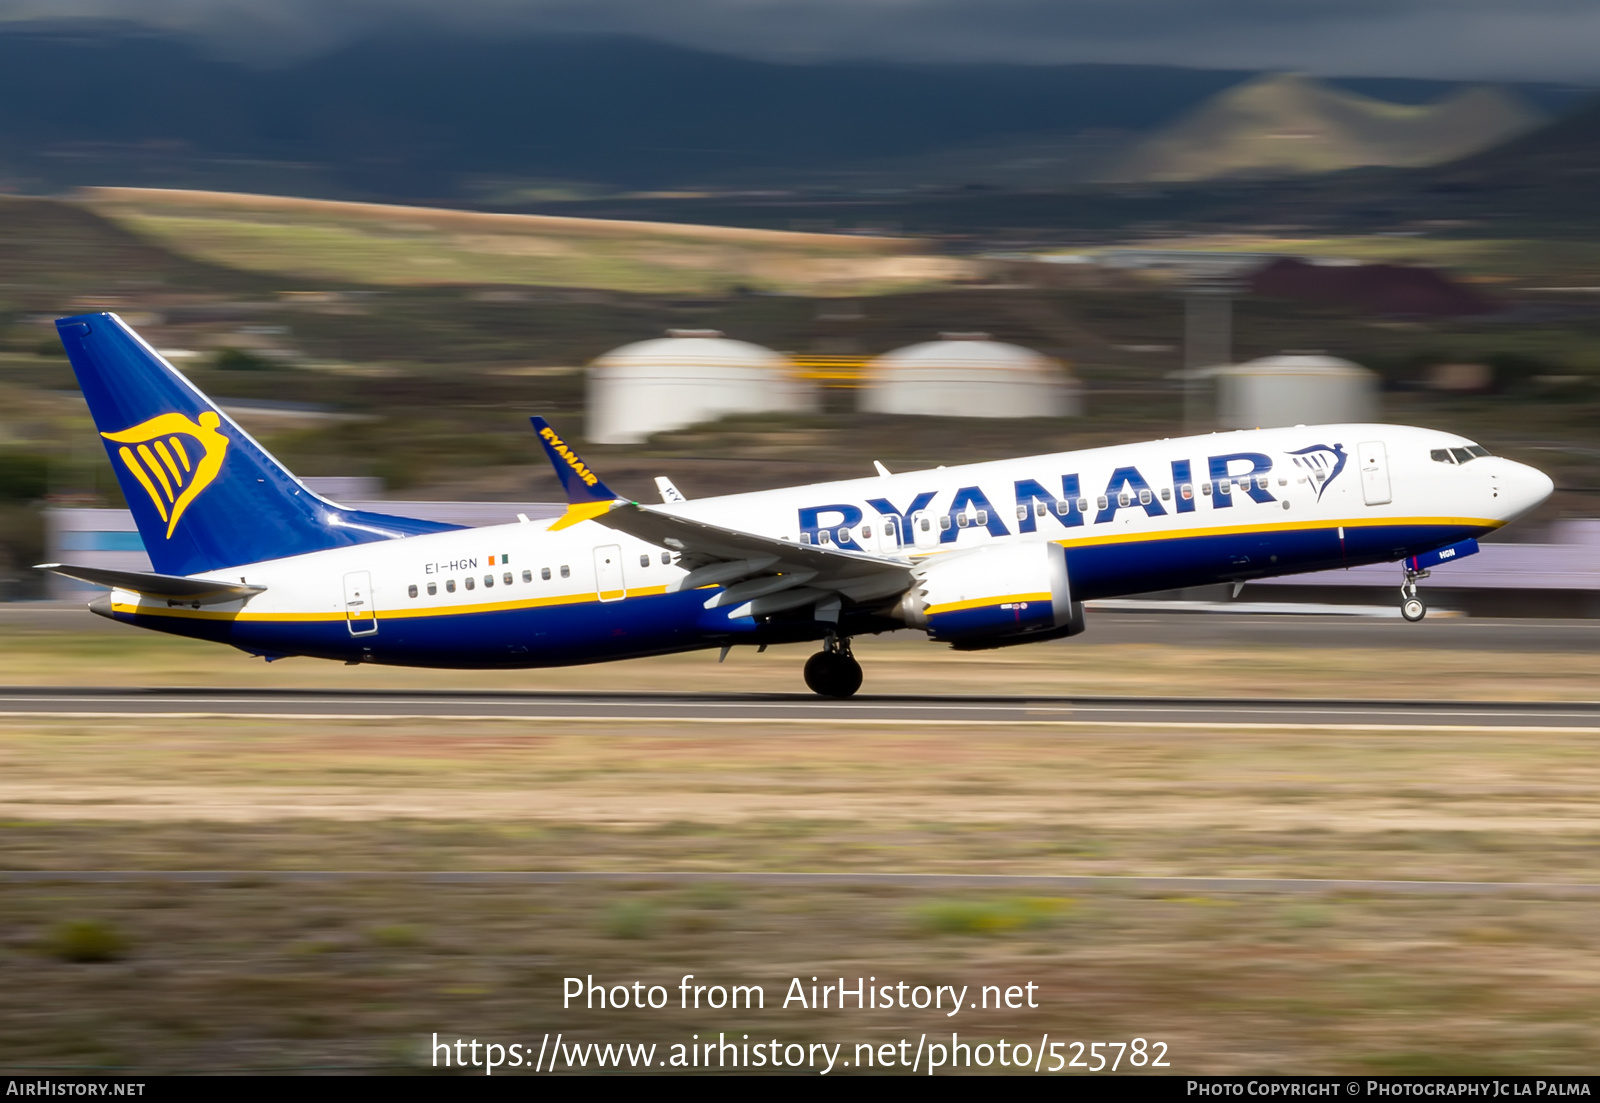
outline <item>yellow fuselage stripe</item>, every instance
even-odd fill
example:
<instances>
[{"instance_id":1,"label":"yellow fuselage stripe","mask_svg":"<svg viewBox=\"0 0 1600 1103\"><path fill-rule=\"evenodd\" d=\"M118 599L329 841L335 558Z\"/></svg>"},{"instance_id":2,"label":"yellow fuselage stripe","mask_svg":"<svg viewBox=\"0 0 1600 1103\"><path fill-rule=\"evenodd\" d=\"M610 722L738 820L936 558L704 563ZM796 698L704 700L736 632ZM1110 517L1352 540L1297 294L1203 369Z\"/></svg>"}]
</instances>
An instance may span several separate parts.
<instances>
[{"instance_id":1,"label":"yellow fuselage stripe","mask_svg":"<svg viewBox=\"0 0 1600 1103\"><path fill-rule=\"evenodd\" d=\"M167 607L115 603L112 612L150 616L165 616L192 619L261 622L337 622L347 619L345 612L254 612L246 610L236 612L179 606ZM420 608L375 609L378 621L390 621L463 615L600 602L600 594L587 593L479 604ZM630 588L626 592L628 597L652 596L667 593L666 585Z\"/></svg>"}]
</instances>

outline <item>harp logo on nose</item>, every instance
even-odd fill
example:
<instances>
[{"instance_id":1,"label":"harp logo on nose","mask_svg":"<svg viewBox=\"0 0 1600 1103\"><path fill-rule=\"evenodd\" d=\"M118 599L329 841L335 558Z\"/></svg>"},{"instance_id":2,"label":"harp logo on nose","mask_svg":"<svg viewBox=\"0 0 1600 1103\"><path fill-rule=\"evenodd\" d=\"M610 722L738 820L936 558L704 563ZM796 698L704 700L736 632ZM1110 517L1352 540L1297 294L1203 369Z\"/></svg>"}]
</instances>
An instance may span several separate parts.
<instances>
[{"instance_id":1,"label":"harp logo on nose","mask_svg":"<svg viewBox=\"0 0 1600 1103\"><path fill-rule=\"evenodd\" d=\"M1287 454L1294 457L1294 463L1308 472L1313 481L1319 502L1326 489L1343 470L1348 458L1341 443L1336 443L1331 446L1324 444L1313 445Z\"/></svg>"},{"instance_id":2,"label":"harp logo on nose","mask_svg":"<svg viewBox=\"0 0 1600 1103\"><path fill-rule=\"evenodd\" d=\"M199 415L198 424L179 413L162 414L120 432L101 434L106 440L123 445L117 452L123 464L144 489L163 521L167 523L166 536L169 540L185 510L217 478L230 440L218 430L221 418L215 411L206 410Z\"/></svg>"}]
</instances>

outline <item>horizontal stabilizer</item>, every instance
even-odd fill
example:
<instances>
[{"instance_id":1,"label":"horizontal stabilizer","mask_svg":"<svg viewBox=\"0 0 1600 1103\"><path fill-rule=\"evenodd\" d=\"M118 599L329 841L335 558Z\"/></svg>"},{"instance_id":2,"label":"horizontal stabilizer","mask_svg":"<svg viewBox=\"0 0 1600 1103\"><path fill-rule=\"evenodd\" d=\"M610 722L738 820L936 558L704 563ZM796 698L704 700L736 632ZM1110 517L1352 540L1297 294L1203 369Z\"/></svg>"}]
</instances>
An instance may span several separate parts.
<instances>
[{"instance_id":1,"label":"horizontal stabilizer","mask_svg":"<svg viewBox=\"0 0 1600 1103\"><path fill-rule=\"evenodd\" d=\"M161 600L203 605L222 604L244 599L265 591L265 587L154 573L60 564L39 564L36 568L87 583L133 592Z\"/></svg>"}]
</instances>

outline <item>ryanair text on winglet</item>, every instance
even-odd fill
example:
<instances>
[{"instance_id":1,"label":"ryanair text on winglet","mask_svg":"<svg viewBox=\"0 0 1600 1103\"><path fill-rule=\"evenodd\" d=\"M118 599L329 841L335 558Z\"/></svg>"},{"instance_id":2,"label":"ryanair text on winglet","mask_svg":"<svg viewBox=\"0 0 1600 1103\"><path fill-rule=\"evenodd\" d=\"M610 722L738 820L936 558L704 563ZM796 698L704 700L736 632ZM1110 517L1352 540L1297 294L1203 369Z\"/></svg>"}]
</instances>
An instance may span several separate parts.
<instances>
[{"instance_id":1,"label":"ryanair text on winglet","mask_svg":"<svg viewBox=\"0 0 1600 1103\"><path fill-rule=\"evenodd\" d=\"M560 455L587 486L594 486L599 480L576 455L572 452L552 429L546 427L540 430L540 434L555 452Z\"/></svg>"}]
</instances>

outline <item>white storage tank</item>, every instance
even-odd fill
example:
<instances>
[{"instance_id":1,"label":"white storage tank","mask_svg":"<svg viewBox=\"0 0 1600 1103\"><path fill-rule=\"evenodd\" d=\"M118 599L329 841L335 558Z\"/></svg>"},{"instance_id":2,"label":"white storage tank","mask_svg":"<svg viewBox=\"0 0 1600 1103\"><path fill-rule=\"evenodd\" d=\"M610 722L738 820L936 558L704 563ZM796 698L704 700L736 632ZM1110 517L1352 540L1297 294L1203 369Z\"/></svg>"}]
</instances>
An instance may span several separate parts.
<instances>
[{"instance_id":1,"label":"white storage tank","mask_svg":"<svg viewBox=\"0 0 1600 1103\"><path fill-rule=\"evenodd\" d=\"M734 413L811 411L813 403L810 387L797 376L788 358L756 344L727 339L716 330L670 330L667 337L626 345L596 359L588 368L588 440L609 444L639 443L654 433L681 428Z\"/></svg>"},{"instance_id":2,"label":"white storage tank","mask_svg":"<svg viewBox=\"0 0 1600 1103\"><path fill-rule=\"evenodd\" d=\"M1212 370L1216 385L1218 425L1224 429L1264 428L1323 423L1369 422L1378 420L1378 379L1376 374L1349 361L1325 355L1282 354Z\"/></svg>"},{"instance_id":3,"label":"white storage tank","mask_svg":"<svg viewBox=\"0 0 1600 1103\"><path fill-rule=\"evenodd\" d=\"M932 416L1005 418L1077 416L1082 410L1077 383L1062 364L1033 350L993 340L983 333L944 333L939 340L916 344L879 356L868 365L860 407L867 412Z\"/></svg>"}]
</instances>

